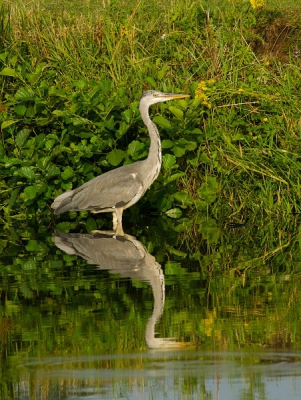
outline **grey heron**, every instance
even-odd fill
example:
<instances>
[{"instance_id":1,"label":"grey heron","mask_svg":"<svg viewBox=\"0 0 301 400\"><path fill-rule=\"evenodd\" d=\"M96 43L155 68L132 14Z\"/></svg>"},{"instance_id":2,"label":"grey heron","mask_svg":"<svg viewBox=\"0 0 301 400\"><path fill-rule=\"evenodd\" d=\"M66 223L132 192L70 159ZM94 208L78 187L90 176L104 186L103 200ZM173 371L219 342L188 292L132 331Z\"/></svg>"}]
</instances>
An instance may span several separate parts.
<instances>
[{"instance_id":1,"label":"grey heron","mask_svg":"<svg viewBox=\"0 0 301 400\"><path fill-rule=\"evenodd\" d=\"M158 129L149 116L149 107L154 104L170 100L191 97L186 94L173 94L150 90L144 92L140 100L139 108L142 119L148 130L150 138L150 145L148 157L144 160L116 168L92 179L76 189L68 191L58 196L51 205L51 207L56 215L69 211L78 211L89 210L93 213L113 212L113 230L118 234L123 234L122 223L122 215L124 210L137 202L158 176L162 162L161 143Z\"/></svg>"}]
</instances>

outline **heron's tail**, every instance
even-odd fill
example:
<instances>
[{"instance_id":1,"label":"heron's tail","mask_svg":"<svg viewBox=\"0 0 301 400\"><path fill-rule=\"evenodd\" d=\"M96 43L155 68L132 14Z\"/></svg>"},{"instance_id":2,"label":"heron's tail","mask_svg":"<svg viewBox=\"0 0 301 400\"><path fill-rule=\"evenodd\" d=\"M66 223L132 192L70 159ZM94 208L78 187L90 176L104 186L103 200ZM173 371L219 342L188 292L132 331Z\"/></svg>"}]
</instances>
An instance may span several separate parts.
<instances>
[{"instance_id":1,"label":"heron's tail","mask_svg":"<svg viewBox=\"0 0 301 400\"><path fill-rule=\"evenodd\" d=\"M61 214L69 210L70 210L72 202L73 190L70 190L60 195L55 199L51 205L51 207L54 211L55 216L56 215Z\"/></svg>"}]
</instances>

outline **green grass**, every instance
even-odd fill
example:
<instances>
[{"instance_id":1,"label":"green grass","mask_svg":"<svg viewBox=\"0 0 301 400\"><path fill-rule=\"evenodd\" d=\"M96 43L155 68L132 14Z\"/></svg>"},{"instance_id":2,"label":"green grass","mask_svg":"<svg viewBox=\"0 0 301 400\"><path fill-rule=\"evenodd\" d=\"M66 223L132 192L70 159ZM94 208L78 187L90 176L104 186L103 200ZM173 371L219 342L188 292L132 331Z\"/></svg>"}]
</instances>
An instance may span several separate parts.
<instances>
[{"instance_id":1,"label":"green grass","mask_svg":"<svg viewBox=\"0 0 301 400\"><path fill-rule=\"evenodd\" d=\"M138 205L146 210L151 208L178 219L187 211L227 216L252 213L272 214L300 212L300 95L301 77L300 8L296 2L277 2L277 6L268 3L261 9L253 10L248 2L225 2L214 7L188 0L179 4L172 1L159 5L153 1L113 2L64 2L44 1L32 6L32 2L2 3L0 10L0 32L2 39L0 51L2 143L0 147L2 212L2 222L30 216L45 222L52 219L48 206L56 195L116 166L144 158L148 150L148 141L138 113L137 102L143 90L154 89L191 93L192 100L160 105L150 111L160 130L163 141L163 169L159 179ZM71 215L69 223L78 223L77 217ZM99 226L103 222L91 221L91 227Z\"/></svg>"}]
</instances>

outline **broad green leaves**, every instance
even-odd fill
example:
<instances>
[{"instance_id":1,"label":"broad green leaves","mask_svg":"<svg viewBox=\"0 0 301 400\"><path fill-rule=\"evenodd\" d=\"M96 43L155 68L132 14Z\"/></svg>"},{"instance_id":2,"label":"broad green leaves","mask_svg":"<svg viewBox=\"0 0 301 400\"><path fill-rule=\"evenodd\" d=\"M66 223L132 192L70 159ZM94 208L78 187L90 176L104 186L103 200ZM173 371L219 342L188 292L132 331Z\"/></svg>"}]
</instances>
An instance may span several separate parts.
<instances>
[{"instance_id":1,"label":"broad green leaves","mask_svg":"<svg viewBox=\"0 0 301 400\"><path fill-rule=\"evenodd\" d=\"M5 120L7 121L3 121L1 124L1 129L3 130L18 122L18 120Z\"/></svg>"},{"instance_id":2,"label":"broad green leaves","mask_svg":"<svg viewBox=\"0 0 301 400\"><path fill-rule=\"evenodd\" d=\"M121 163L125 156L125 152L119 149L115 149L113 150L107 154L106 158L110 165L114 166L118 166Z\"/></svg>"},{"instance_id":3,"label":"broad green leaves","mask_svg":"<svg viewBox=\"0 0 301 400\"><path fill-rule=\"evenodd\" d=\"M0 75L4 76L15 77L17 76L17 74L15 70L15 69L8 67L3 68L0 72Z\"/></svg>"},{"instance_id":4,"label":"broad green leaves","mask_svg":"<svg viewBox=\"0 0 301 400\"><path fill-rule=\"evenodd\" d=\"M216 200L218 188L218 183L216 178L214 177L207 177L205 181L197 191L197 194L204 204L208 205L212 203Z\"/></svg>"},{"instance_id":5,"label":"broad green leaves","mask_svg":"<svg viewBox=\"0 0 301 400\"><path fill-rule=\"evenodd\" d=\"M35 100L36 96L34 92L31 88L26 87L22 87L16 92L14 96L16 100L23 101L31 101Z\"/></svg>"},{"instance_id":6,"label":"broad green leaves","mask_svg":"<svg viewBox=\"0 0 301 400\"><path fill-rule=\"evenodd\" d=\"M161 115L153 117L153 121L161 128L166 129L171 129L172 126L169 120L165 117Z\"/></svg>"},{"instance_id":7,"label":"broad green leaves","mask_svg":"<svg viewBox=\"0 0 301 400\"><path fill-rule=\"evenodd\" d=\"M16 137L15 142L18 147L22 147L25 143L29 136L31 131L30 129L24 128L17 133Z\"/></svg>"}]
</instances>

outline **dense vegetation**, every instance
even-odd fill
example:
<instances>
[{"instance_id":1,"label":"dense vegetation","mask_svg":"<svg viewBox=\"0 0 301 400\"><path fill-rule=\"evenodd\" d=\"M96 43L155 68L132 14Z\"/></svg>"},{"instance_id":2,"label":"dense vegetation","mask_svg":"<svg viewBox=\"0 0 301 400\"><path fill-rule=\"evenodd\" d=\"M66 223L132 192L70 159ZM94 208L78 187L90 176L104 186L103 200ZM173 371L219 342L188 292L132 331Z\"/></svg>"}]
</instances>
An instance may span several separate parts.
<instances>
[{"instance_id":1,"label":"dense vegetation","mask_svg":"<svg viewBox=\"0 0 301 400\"><path fill-rule=\"evenodd\" d=\"M191 0L174 5L137 1L121 5L116 2L87 3L86 7L69 9L64 4L40 3L32 9L30 4L2 2L0 10L1 141L0 145L1 221L9 225L15 219L32 219L46 224L53 218L49 206L54 198L63 191L76 187L96 175L120 165L144 158L148 150L148 138L138 112L138 101L143 89L154 89L190 93L193 98L152 108L151 113L160 130L163 142L163 169L159 179L136 207L166 213L171 217L180 218L183 211L204 211L225 217L237 212L240 218L247 211L266 213L288 213L300 211L300 109L299 105L301 81L300 66L300 13L293 7L284 13L280 9L254 8L247 2L227 2L210 10L203 4ZM90 219L89 229L102 226L103 219ZM63 216L76 226L79 215Z\"/></svg>"}]
</instances>

